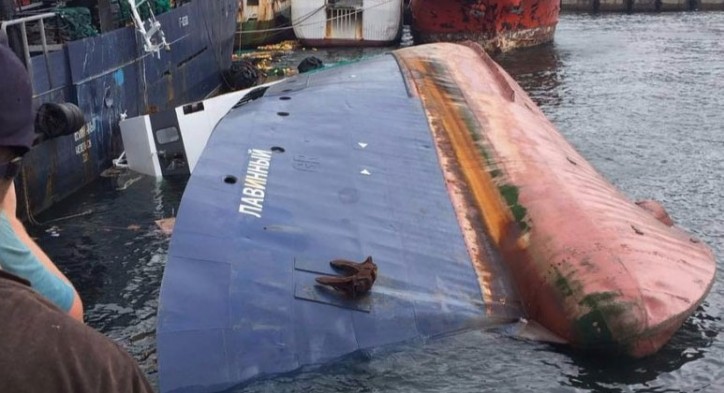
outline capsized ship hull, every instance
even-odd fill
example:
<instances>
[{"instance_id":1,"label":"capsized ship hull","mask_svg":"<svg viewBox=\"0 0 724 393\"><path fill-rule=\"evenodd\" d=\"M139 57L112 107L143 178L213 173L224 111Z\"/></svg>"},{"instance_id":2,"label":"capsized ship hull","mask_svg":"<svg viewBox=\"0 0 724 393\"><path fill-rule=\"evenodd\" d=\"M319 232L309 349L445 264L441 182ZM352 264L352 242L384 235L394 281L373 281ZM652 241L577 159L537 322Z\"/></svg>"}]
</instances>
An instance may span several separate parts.
<instances>
[{"instance_id":1,"label":"capsized ship hull","mask_svg":"<svg viewBox=\"0 0 724 393\"><path fill-rule=\"evenodd\" d=\"M570 146L523 91L480 47L449 44L415 46L351 65L298 76L238 95L239 103L218 123L192 174L181 204L161 289L157 335L161 392L213 392L259 377L326 362L360 350L508 323L522 316L533 319L573 346L636 356L651 354L663 345L708 293L716 269L709 248L679 229L664 224L611 186ZM377 280L368 294L355 300L315 283L319 276L336 274L328 262L335 259L363 260L370 255L377 266Z\"/></svg>"},{"instance_id":2,"label":"capsized ship hull","mask_svg":"<svg viewBox=\"0 0 724 393\"><path fill-rule=\"evenodd\" d=\"M409 5L412 17L412 31L417 43L442 41L453 42L470 40L479 43L488 51L505 51L515 48L533 46L552 41L558 20L560 5L559 0L411 0Z\"/></svg>"},{"instance_id":3,"label":"capsized ship hull","mask_svg":"<svg viewBox=\"0 0 724 393\"><path fill-rule=\"evenodd\" d=\"M88 125L73 135L56 138L37 145L25 156L23 168L18 185L20 210L35 214L51 206L97 178L123 150L118 124L123 115L131 117L175 107L186 102L199 100L217 91L222 83L221 71L230 67L237 7L237 0L195 0L157 16L171 50L161 50L160 57L145 52L141 38L132 26L109 31L96 36L64 43L59 50L49 51L47 59L42 53L33 55L29 68L32 77L34 93L34 104L38 106L45 102L70 102L80 106Z\"/></svg>"},{"instance_id":4,"label":"capsized ship hull","mask_svg":"<svg viewBox=\"0 0 724 393\"><path fill-rule=\"evenodd\" d=\"M468 185L470 207L482 215L488 236L502 255L513 276L527 315L576 347L639 357L652 354L664 345L709 292L715 275L716 264L711 250L691 235L672 225L662 208L657 204L633 203L595 171L556 130L517 83L480 50L471 49L449 62L456 50L449 46L432 54L414 48L399 55L414 80L428 113L438 146L446 146L450 149L441 149L441 157L454 163L449 169ZM453 82L453 88L432 80L433 67L441 65ZM470 72L483 59L487 69ZM462 93L466 105L456 105Z\"/></svg>"}]
</instances>

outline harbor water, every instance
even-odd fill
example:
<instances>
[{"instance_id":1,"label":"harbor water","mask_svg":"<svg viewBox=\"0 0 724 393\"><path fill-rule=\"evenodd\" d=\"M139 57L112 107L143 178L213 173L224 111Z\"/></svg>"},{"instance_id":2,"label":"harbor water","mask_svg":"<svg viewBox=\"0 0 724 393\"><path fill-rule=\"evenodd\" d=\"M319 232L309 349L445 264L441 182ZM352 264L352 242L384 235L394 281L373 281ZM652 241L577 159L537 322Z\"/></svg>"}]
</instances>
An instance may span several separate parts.
<instances>
[{"instance_id":1,"label":"harbor water","mask_svg":"<svg viewBox=\"0 0 724 393\"><path fill-rule=\"evenodd\" d=\"M604 175L632 199L654 198L662 202L676 223L710 245L718 257L721 272L724 246L724 12L701 13L586 15L562 14L554 44L510 53L496 57L506 70L525 88L560 131ZM252 383L233 391L270 392L724 392L724 337L721 316L724 311L724 287L720 273L708 297L667 346L654 356L639 360L593 358L567 348L513 338L500 331L471 331L447 337L355 355L334 364ZM36 219L45 224L29 226L32 234L77 287L85 303L87 323L120 343L136 358L153 383L157 384L154 328L158 296L169 240L153 222L174 215L180 200L185 180L161 181L126 173L118 177L104 177ZM292 67L311 53L329 64L374 54L381 50L321 50L293 51L274 60L284 67Z\"/></svg>"}]
</instances>

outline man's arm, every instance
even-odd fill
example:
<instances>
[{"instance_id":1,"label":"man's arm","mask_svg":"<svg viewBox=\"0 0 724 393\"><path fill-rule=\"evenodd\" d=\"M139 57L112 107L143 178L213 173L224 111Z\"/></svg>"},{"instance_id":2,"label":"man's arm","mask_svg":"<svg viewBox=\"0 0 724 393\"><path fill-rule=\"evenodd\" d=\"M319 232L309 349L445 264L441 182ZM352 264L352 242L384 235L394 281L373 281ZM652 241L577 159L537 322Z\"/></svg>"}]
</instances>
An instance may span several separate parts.
<instances>
[{"instance_id":1,"label":"man's arm","mask_svg":"<svg viewBox=\"0 0 724 393\"><path fill-rule=\"evenodd\" d=\"M33 288L37 290L75 319L83 322L83 307L81 299L72 284L28 234L22 223L16 216L16 197L14 185L12 182L2 204L0 215L0 232L4 239L0 246L0 267L26 279L31 282Z\"/></svg>"}]
</instances>

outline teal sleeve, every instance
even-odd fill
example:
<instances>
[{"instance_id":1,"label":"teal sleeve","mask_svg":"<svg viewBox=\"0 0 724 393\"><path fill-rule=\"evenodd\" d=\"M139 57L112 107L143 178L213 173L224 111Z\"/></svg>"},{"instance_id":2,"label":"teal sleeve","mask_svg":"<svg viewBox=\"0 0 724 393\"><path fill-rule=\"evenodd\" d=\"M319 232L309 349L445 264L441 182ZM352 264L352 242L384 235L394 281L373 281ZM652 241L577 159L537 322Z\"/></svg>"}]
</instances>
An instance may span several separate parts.
<instances>
[{"instance_id":1,"label":"teal sleeve","mask_svg":"<svg viewBox=\"0 0 724 393\"><path fill-rule=\"evenodd\" d=\"M75 295L74 289L67 283L48 269L17 236L4 212L0 212L0 268L7 272L28 280L31 284L32 288L52 302L62 310L67 312L71 309Z\"/></svg>"}]
</instances>

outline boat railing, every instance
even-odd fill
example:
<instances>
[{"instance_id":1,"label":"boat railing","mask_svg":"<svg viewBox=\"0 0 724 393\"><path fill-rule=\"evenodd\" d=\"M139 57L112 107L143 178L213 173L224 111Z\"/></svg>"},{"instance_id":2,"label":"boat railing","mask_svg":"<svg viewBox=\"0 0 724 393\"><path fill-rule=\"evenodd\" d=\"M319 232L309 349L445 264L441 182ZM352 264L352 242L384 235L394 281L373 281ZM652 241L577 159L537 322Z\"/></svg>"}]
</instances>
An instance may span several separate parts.
<instances>
[{"instance_id":1,"label":"boat railing","mask_svg":"<svg viewBox=\"0 0 724 393\"><path fill-rule=\"evenodd\" d=\"M24 57L25 66L29 69L31 64L31 51L35 52L40 48L46 61L46 70L48 74L48 80L52 83L52 75L49 64L48 54L50 50L57 50L62 48L62 45L48 45L44 20L57 17L56 13L52 12L44 13L23 17L17 19L1 22L0 27L5 34L10 26L19 25L20 37L22 44L21 50ZM33 45L29 45L27 24L30 22L35 22L39 23L39 31L41 42L41 46ZM32 73L30 73L31 81L32 83Z\"/></svg>"},{"instance_id":2,"label":"boat railing","mask_svg":"<svg viewBox=\"0 0 724 393\"><path fill-rule=\"evenodd\" d=\"M360 10L364 8L364 4L363 0L327 0L326 5L328 9L347 10Z\"/></svg>"}]
</instances>

